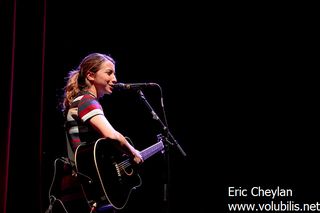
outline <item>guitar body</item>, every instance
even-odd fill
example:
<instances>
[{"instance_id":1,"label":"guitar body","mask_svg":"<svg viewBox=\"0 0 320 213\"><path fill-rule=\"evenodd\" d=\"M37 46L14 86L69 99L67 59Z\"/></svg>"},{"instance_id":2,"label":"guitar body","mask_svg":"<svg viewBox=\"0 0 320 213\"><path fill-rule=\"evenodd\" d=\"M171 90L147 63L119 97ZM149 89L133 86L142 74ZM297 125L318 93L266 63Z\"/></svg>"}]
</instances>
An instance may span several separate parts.
<instances>
[{"instance_id":1,"label":"guitar body","mask_svg":"<svg viewBox=\"0 0 320 213\"><path fill-rule=\"evenodd\" d=\"M75 162L78 175L82 176L81 181L83 190L89 205L93 205L95 203L99 205L111 204L116 209L123 209L128 201L132 190L140 186L142 183L139 175L131 165L130 160L121 153L115 146L114 140L102 138L93 143L80 145L77 149L75 155Z\"/></svg>"},{"instance_id":2,"label":"guitar body","mask_svg":"<svg viewBox=\"0 0 320 213\"><path fill-rule=\"evenodd\" d=\"M135 169L131 164L132 163L130 159L122 154L116 147L118 141L104 138L100 138L95 143L87 144L82 144L77 147L75 154L75 163L77 171L77 176L80 180L83 191L88 203L91 207L95 206L99 208L99 206L111 205L114 209L123 209L128 202L131 192L142 184L141 178ZM164 150L163 137L160 133L157 137L158 142L140 152L141 156L145 160L157 153Z\"/></svg>"}]
</instances>

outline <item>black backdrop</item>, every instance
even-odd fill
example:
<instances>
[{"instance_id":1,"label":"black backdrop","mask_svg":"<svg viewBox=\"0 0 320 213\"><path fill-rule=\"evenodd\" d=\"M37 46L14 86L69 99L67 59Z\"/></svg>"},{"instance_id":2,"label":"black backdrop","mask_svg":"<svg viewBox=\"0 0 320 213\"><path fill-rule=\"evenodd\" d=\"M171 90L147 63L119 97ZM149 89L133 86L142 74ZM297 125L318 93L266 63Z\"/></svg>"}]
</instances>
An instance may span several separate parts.
<instances>
[{"instance_id":1,"label":"black backdrop","mask_svg":"<svg viewBox=\"0 0 320 213\"><path fill-rule=\"evenodd\" d=\"M113 4L100 3L81 4L81 3L48 4L46 60L46 71L47 79L53 79L45 84L46 97L50 97L45 102L47 112L44 119L45 132L44 137L44 160L51 161L61 153L65 146L59 113L56 108L57 104L57 95L61 95L61 89L64 84L64 78L69 70L74 69L79 63L81 58L91 52L104 52L114 57L117 62L117 79L122 82L155 82L162 86L165 110L170 130L187 154L186 158L175 148L170 149L170 185L168 211L174 212L186 210L190 208L196 209L197 204L192 191L198 190L195 171L197 153L192 144L196 144L201 147L202 142L196 137L203 121L197 114L200 102L197 87L202 80L198 77L202 59L200 49L205 44L192 41L197 26L191 18L183 14L183 18L176 18L176 9L172 8L163 13L162 9L167 8L166 4L160 5L155 8L131 10L126 10ZM102 103L105 107L105 111L111 123L120 131L131 138L136 147L142 149L154 143L157 134L162 132L161 125L153 120L150 112L135 92L116 92L110 97L104 97ZM147 160L141 171L144 186L132 196L128 205L128 211L135 212L163 212L165 207L162 202L163 198L163 186L166 163L159 155ZM154 87L144 90L145 96L163 121L164 117L160 107L160 91ZM49 162L49 180L52 167Z\"/></svg>"},{"instance_id":2,"label":"black backdrop","mask_svg":"<svg viewBox=\"0 0 320 213\"><path fill-rule=\"evenodd\" d=\"M130 200L127 211L156 212L211 211L226 209L227 204L236 201L227 196L227 188L231 186L246 188L253 186L290 188L295 191L292 201L309 203L319 200L318 168L315 101L316 97L316 78L311 74L305 47L310 44L296 28L309 32L306 22L300 22L302 14L291 14L286 8L266 10L257 5L255 11L247 9L246 5L216 5L186 4L174 5L170 3L121 5L103 1L91 1L87 3L48 1L38 1L31 3L20 1L1 1L1 40L2 50L1 65L5 71L1 80L4 102L2 113L1 144L1 174L9 175L7 180L5 175L1 177L3 192L2 206L6 206L7 212L44 212L48 205L48 188L52 178L54 158L64 155L65 144L61 116L57 107L67 71L75 68L83 57L91 52L109 53L117 60L117 80L124 82L155 82L160 84L163 90L164 104L170 130L187 154L185 159L176 148L170 149L170 182L169 205L166 209L162 203L165 161L159 155L146 162L141 170L143 185ZM152 144L161 129L136 93L124 92L103 98L102 103L106 110L106 114L115 127L131 138L136 146L142 149ZM163 120L159 90L151 88L143 92ZM253 199L243 199L248 203L257 201ZM14 79L9 76L13 67Z\"/></svg>"}]
</instances>

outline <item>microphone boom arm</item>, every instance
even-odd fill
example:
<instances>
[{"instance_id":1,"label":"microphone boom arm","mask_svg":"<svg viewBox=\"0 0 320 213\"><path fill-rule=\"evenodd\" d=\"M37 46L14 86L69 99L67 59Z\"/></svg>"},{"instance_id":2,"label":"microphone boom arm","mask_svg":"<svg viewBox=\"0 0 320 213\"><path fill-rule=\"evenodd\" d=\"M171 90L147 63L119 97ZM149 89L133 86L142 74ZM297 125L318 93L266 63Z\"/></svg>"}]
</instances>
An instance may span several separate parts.
<instances>
[{"instance_id":1,"label":"microphone boom arm","mask_svg":"<svg viewBox=\"0 0 320 213\"><path fill-rule=\"evenodd\" d=\"M177 141L171 133L167 126L166 126L155 112L152 107L147 100L144 95L141 89L137 91L139 92L140 98L141 98L145 104L149 109L152 115L153 119L158 121L161 125L163 129L171 139L172 139L173 143L172 142L170 143L167 139L166 141L171 145L176 145L176 146L183 156L186 157L186 153L185 152Z\"/></svg>"}]
</instances>

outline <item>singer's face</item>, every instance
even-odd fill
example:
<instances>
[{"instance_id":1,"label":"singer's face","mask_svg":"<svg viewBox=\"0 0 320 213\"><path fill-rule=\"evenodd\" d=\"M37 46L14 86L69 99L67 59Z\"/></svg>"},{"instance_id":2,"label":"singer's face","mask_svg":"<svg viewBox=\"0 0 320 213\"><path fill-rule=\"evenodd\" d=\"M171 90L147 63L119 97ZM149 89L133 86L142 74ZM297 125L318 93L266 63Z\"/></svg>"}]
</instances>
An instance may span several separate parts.
<instances>
[{"instance_id":1,"label":"singer's face","mask_svg":"<svg viewBox=\"0 0 320 213\"><path fill-rule=\"evenodd\" d=\"M112 92L113 86L117 81L115 74L115 66L112 62L108 61L106 61L102 63L100 68L94 75L94 84L97 90L97 94L99 98L105 94L111 94Z\"/></svg>"}]
</instances>

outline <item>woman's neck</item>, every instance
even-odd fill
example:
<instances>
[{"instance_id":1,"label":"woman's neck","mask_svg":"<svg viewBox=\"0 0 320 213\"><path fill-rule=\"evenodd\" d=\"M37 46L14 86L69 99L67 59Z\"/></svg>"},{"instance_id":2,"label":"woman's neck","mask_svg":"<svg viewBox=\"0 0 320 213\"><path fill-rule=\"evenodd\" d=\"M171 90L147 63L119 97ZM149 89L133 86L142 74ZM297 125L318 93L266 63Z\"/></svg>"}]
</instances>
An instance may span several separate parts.
<instances>
[{"instance_id":1,"label":"woman's neck","mask_svg":"<svg viewBox=\"0 0 320 213\"><path fill-rule=\"evenodd\" d=\"M91 88L90 88L87 90L90 94L96 98L98 97L97 94L97 93L94 87L93 87Z\"/></svg>"}]
</instances>

